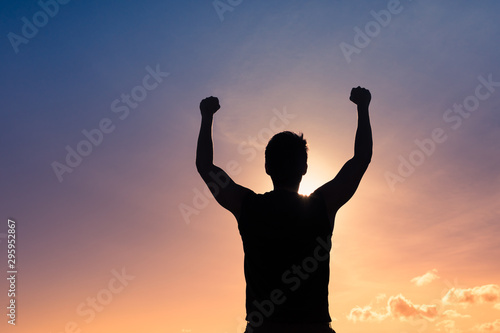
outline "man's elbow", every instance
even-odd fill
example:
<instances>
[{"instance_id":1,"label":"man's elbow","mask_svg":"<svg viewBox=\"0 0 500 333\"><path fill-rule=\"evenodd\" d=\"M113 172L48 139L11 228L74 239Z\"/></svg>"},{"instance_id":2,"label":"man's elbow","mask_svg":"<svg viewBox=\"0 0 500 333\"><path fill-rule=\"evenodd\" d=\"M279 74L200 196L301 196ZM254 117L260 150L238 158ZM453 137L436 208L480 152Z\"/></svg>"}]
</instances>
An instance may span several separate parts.
<instances>
[{"instance_id":1,"label":"man's elbow","mask_svg":"<svg viewBox=\"0 0 500 333\"><path fill-rule=\"evenodd\" d=\"M365 157L367 158L363 158L360 162L360 163L363 167L366 170L371 162L371 157Z\"/></svg>"},{"instance_id":2,"label":"man's elbow","mask_svg":"<svg viewBox=\"0 0 500 333\"><path fill-rule=\"evenodd\" d=\"M370 164L372 157L373 153L371 149L369 152L369 154L368 152L364 158L365 162L367 165Z\"/></svg>"},{"instance_id":3,"label":"man's elbow","mask_svg":"<svg viewBox=\"0 0 500 333\"><path fill-rule=\"evenodd\" d=\"M207 168L205 164L201 163L200 164L197 160L196 164L196 168L198 173L201 175L205 174L207 172Z\"/></svg>"},{"instance_id":4,"label":"man's elbow","mask_svg":"<svg viewBox=\"0 0 500 333\"><path fill-rule=\"evenodd\" d=\"M197 160L196 163L196 168L199 174L203 177L203 176L208 174L211 169L212 171L213 165L213 164L200 161Z\"/></svg>"},{"instance_id":5,"label":"man's elbow","mask_svg":"<svg viewBox=\"0 0 500 333\"><path fill-rule=\"evenodd\" d=\"M366 167L371 163L372 156L372 152L370 151L365 153L355 155L354 158L357 162L358 163Z\"/></svg>"}]
</instances>

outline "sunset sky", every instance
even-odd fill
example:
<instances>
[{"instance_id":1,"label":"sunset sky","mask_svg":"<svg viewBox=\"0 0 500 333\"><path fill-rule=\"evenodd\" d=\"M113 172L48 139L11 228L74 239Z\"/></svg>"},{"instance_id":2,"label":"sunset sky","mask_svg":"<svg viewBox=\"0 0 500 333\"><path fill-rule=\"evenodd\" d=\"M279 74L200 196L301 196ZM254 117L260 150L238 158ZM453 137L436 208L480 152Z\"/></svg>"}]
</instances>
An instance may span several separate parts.
<instances>
[{"instance_id":1,"label":"sunset sky","mask_svg":"<svg viewBox=\"0 0 500 333\"><path fill-rule=\"evenodd\" d=\"M243 272L243 250L235 219L211 198L193 163L200 121L199 102L208 95L219 96L221 107L214 120L214 162L228 172L236 182L261 194L272 189L271 179L264 173L264 148L272 134L284 129L303 133L309 145L309 168L299 192L306 194L333 178L353 153L357 109L348 99L351 88L360 85L372 91L371 116L374 140L374 156L355 196L338 212L333 237L329 302L336 333L460 333L500 332L500 26L498 1L416 1L267 0L117 1L13 0L0 2L1 60L0 190L1 332L26 333L243 333L245 312L245 284ZM8 325L7 219L16 220L16 326Z\"/></svg>"}]
</instances>

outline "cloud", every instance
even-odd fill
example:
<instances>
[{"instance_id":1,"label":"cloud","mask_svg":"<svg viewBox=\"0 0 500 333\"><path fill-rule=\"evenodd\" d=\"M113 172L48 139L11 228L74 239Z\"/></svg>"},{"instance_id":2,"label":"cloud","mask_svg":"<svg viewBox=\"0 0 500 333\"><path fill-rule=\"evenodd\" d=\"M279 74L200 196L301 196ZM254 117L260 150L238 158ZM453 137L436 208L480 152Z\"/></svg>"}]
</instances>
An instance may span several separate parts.
<instances>
[{"instance_id":1,"label":"cloud","mask_svg":"<svg viewBox=\"0 0 500 333\"><path fill-rule=\"evenodd\" d=\"M386 299L387 297L387 295L383 293L381 293L377 295L376 298L376 303L378 303Z\"/></svg>"},{"instance_id":2,"label":"cloud","mask_svg":"<svg viewBox=\"0 0 500 333\"><path fill-rule=\"evenodd\" d=\"M500 303L498 303L494 305L494 308L498 310L500 310Z\"/></svg>"},{"instance_id":3,"label":"cloud","mask_svg":"<svg viewBox=\"0 0 500 333\"><path fill-rule=\"evenodd\" d=\"M471 318L471 316L469 315L465 315L461 314L454 310L450 309L443 312L443 317L454 318Z\"/></svg>"},{"instance_id":4,"label":"cloud","mask_svg":"<svg viewBox=\"0 0 500 333\"><path fill-rule=\"evenodd\" d=\"M456 328L455 323L456 325L455 321L447 319L437 323L435 327L436 329L436 331L440 331L448 333L458 333L462 332L462 331Z\"/></svg>"},{"instance_id":5,"label":"cloud","mask_svg":"<svg viewBox=\"0 0 500 333\"><path fill-rule=\"evenodd\" d=\"M380 321L386 318L388 314L381 314L374 311L372 311L371 306L366 306L362 308L360 306L356 306L356 307L352 309L349 315L347 316L348 320L350 320L354 322L371 321Z\"/></svg>"},{"instance_id":6,"label":"cloud","mask_svg":"<svg viewBox=\"0 0 500 333\"><path fill-rule=\"evenodd\" d=\"M392 296L388 299L385 313L374 311L371 306L367 306L363 307L357 306L353 308L347 318L352 321L356 322L369 321L381 321L389 317L401 320L418 319L433 319L439 316L436 305L415 305L401 294L396 296Z\"/></svg>"},{"instance_id":7,"label":"cloud","mask_svg":"<svg viewBox=\"0 0 500 333\"><path fill-rule=\"evenodd\" d=\"M429 319L435 319L438 315L438 311L436 305L417 305L413 304L410 300L406 299L402 294L398 294L400 295L390 297L387 306L388 312L392 317L402 319L418 319L422 318Z\"/></svg>"},{"instance_id":8,"label":"cloud","mask_svg":"<svg viewBox=\"0 0 500 333\"><path fill-rule=\"evenodd\" d=\"M430 283L434 280L439 278L439 276L437 274L437 269L433 269L421 276L418 276L412 279L411 278L411 282L416 284L418 287L426 285Z\"/></svg>"},{"instance_id":9,"label":"cloud","mask_svg":"<svg viewBox=\"0 0 500 333\"><path fill-rule=\"evenodd\" d=\"M487 323L481 324L474 326L474 330L475 329L479 332L500 332L500 319L498 319L491 323Z\"/></svg>"},{"instance_id":10,"label":"cloud","mask_svg":"<svg viewBox=\"0 0 500 333\"><path fill-rule=\"evenodd\" d=\"M469 305L473 304L482 303L496 302L500 301L500 286L493 284L489 284L491 285L487 285L471 288L466 289L458 288L451 288L443 298L443 302L450 304L458 304Z\"/></svg>"}]
</instances>

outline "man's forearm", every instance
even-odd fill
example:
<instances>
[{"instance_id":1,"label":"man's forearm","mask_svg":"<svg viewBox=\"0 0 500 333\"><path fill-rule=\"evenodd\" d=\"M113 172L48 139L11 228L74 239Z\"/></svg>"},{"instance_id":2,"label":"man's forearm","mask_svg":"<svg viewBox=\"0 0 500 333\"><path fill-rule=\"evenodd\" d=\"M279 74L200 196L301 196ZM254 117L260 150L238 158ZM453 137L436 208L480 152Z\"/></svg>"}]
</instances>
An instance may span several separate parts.
<instances>
[{"instance_id":1,"label":"man's forearm","mask_svg":"<svg viewBox=\"0 0 500 333\"><path fill-rule=\"evenodd\" d=\"M368 106L358 106L358 125L356 133L355 142L354 154L356 158L359 158L367 162L370 162L372 154L373 141L372 140L372 134L369 115Z\"/></svg>"},{"instance_id":2,"label":"man's forearm","mask_svg":"<svg viewBox=\"0 0 500 333\"><path fill-rule=\"evenodd\" d=\"M202 173L206 171L209 167L213 165L213 151L212 130L213 116L203 116L202 118L200 130L197 144L196 159L196 165L198 172Z\"/></svg>"}]
</instances>

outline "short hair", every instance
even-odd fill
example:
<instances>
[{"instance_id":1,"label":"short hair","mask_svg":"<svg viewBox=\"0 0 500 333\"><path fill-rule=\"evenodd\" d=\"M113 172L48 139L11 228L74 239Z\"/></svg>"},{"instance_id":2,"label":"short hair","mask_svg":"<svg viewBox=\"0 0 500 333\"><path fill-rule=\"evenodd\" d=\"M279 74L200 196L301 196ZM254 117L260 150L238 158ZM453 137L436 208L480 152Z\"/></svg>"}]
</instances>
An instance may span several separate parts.
<instances>
[{"instance_id":1,"label":"short hair","mask_svg":"<svg viewBox=\"0 0 500 333\"><path fill-rule=\"evenodd\" d=\"M265 161L268 172L272 179L280 183L287 183L295 181L300 181L307 163L307 150L308 152L307 142L303 137L302 133L298 134L288 131L283 131L273 136L270 140L266 147L265 154Z\"/></svg>"}]
</instances>

